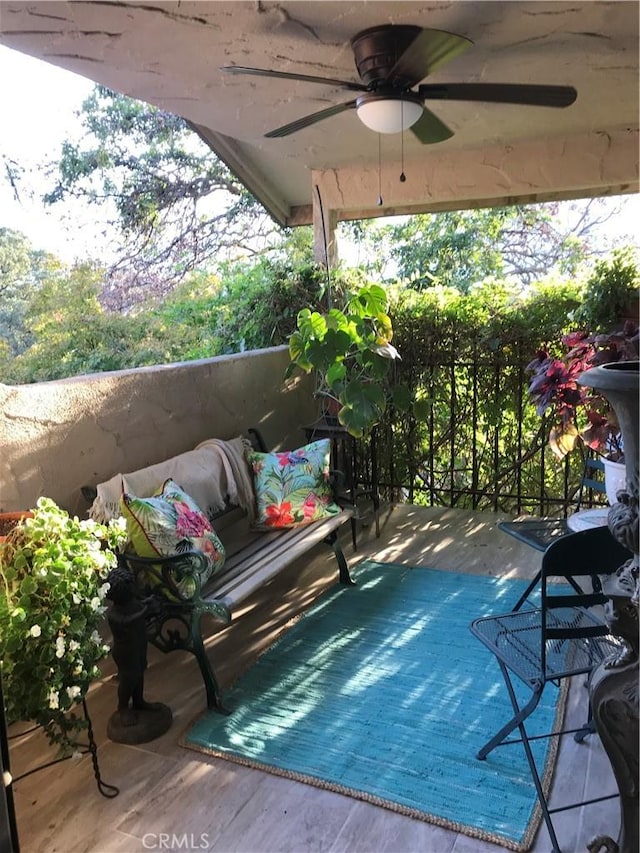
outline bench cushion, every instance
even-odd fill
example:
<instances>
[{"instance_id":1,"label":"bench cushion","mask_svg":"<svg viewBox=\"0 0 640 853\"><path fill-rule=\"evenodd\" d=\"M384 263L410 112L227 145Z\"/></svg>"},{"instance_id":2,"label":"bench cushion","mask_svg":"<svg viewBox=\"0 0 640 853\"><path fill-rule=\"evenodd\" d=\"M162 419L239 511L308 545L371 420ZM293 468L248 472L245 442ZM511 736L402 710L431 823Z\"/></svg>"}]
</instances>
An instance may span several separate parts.
<instances>
[{"instance_id":1,"label":"bench cushion","mask_svg":"<svg viewBox=\"0 0 640 853\"><path fill-rule=\"evenodd\" d=\"M203 583L215 572L223 567L225 556L225 549L208 520L195 501L172 480L168 478L158 495L142 498L124 492L121 498L121 507L127 523L127 532L137 554L144 557L167 556L186 550L199 550L205 555L206 569L201 579ZM179 583L178 587L182 595L189 597L193 592Z\"/></svg>"},{"instance_id":2,"label":"bench cushion","mask_svg":"<svg viewBox=\"0 0 640 853\"><path fill-rule=\"evenodd\" d=\"M292 451L265 453L249 450L246 455L252 469L257 512L255 526L264 529L289 528L313 522L339 513L340 509L333 499L330 477L330 440L322 439Z\"/></svg>"}]
</instances>

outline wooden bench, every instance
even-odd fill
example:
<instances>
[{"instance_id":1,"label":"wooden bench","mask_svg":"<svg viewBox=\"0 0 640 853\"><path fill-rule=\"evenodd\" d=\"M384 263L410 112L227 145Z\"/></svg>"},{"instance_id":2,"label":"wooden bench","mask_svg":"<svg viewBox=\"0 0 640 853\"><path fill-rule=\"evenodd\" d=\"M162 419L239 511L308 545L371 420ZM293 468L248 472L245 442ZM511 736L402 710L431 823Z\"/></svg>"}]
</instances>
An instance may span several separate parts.
<instances>
[{"instance_id":1,"label":"wooden bench","mask_svg":"<svg viewBox=\"0 0 640 853\"><path fill-rule=\"evenodd\" d=\"M246 513L237 507L230 507L213 519L214 527L225 547L226 555L224 566L201 587L200 579L206 565L206 558L201 551L190 551L167 557L143 558L131 553L121 554L120 563L134 572L141 596L153 596L153 605L148 621L148 641L164 653L179 650L188 651L196 657L205 686L207 706L225 712L216 676L205 650L202 628L202 616L209 615L215 617L223 627L231 622L239 606L250 596L298 559L323 542L332 548L338 564L338 579L343 584L354 585L338 537L339 528L353 517L353 507L343 507L339 514L302 526L276 531L251 530ZM186 598L177 586L186 580L182 587L195 591Z\"/></svg>"}]
</instances>

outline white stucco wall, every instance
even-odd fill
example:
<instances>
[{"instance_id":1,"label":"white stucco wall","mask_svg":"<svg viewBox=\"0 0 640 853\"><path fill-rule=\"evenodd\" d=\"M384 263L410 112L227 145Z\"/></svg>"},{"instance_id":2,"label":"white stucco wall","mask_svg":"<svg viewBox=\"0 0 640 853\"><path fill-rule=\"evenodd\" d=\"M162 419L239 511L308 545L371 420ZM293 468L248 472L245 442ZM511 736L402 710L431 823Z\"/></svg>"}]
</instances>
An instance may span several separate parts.
<instances>
[{"instance_id":1,"label":"white stucco wall","mask_svg":"<svg viewBox=\"0 0 640 853\"><path fill-rule=\"evenodd\" d=\"M0 512L32 507L38 497L45 494L70 511L83 516L88 505L79 491L82 485L96 485L118 472L132 471L190 449L207 437L231 438L251 427L259 427L269 447L297 446L304 437L300 427L317 416L309 378L282 381L289 360L286 346L191 362L90 375L58 381L18 386L0 385Z\"/></svg>"}]
</instances>

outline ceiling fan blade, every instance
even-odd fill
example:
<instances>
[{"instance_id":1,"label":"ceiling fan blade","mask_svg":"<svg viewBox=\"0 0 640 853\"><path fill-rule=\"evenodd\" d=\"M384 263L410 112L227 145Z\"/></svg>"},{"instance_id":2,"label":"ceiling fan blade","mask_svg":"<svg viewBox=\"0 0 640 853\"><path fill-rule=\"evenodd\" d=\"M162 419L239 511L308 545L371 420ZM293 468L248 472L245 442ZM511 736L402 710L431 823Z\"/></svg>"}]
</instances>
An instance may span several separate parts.
<instances>
[{"instance_id":1,"label":"ceiling fan blade","mask_svg":"<svg viewBox=\"0 0 640 853\"><path fill-rule=\"evenodd\" d=\"M422 84L418 89L420 97L431 100L477 101L485 102L504 103L562 108L573 104L577 96L577 92L573 87L552 85L509 84L473 83L451 84Z\"/></svg>"},{"instance_id":2,"label":"ceiling fan blade","mask_svg":"<svg viewBox=\"0 0 640 853\"><path fill-rule=\"evenodd\" d=\"M390 70L385 82L389 84L407 87L412 87L431 74L437 69L472 46L473 42L465 37L444 31L429 29L423 29L416 37Z\"/></svg>"},{"instance_id":3,"label":"ceiling fan blade","mask_svg":"<svg viewBox=\"0 0 640 853\"><path fill-rule=\"evenodd\" d=\"M342 103L300 118L295 121L264 134L266 138L277 138L286 136L328 118L356 107L356 100Z\"/></svg>"},{"instance_id":4,"label":"ceiling fan blade","mask_svg":"<svg viewBox=\"0 0 640 853\"><path fill-rule=\"evenodd\" d=\"M366 86L359 83L332 78L293 73L274 70L254 68L241 66L223 66L219 70L235 75L251 75L285 79L305 82L320 83L326 85L336 85L354 91L360 91L364 92L368 91Z\"/></svg>"},{"instance_id":5,"label":"ceiling fan blade","mask_svg":"<svg viewBox=\"0 0 640 853\"><path fill-rule=\"evenodd\" d=\"M418 120L410 129L422 144L431 144L443 141L453 136L453 132L428 109L424 108L422 116Z\"/></svg>"}]
</instances>

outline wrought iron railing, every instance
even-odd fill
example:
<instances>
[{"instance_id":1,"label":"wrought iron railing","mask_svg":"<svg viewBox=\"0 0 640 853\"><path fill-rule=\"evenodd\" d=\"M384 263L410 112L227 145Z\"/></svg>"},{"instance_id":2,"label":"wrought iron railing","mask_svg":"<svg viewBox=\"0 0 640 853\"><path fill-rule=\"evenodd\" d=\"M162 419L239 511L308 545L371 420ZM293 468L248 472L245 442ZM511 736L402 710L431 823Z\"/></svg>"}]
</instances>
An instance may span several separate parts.
<instances>
[{"instance_id":1,"label":"wrought iron railing","mask_svg":"<svg viewBox=\"0 0 640 853\"><path fill-rule=\"evenodd\" d=\"M423 351L421 361L404 357L409 348L403 349L403 362L398 366L395 380L409 385L413 393L427 399L429 415L421 421L412 414L389 410L375 434L379 489L382 499L412 503L497 511L513 514L563 515L575 504L584 467L584 450L580 445L562 461L555 458L548 447L548 424L538 415L528 397L525 368L530 358L530 345L517 341L497 344L493 350L484 343L459 341L453 336L445 347L438 341ZM365 445L359 455L359 479L368 486L371 481L371 464ZM599 495L582 496L587 505L600 500Z\"/></svg>"}]
</instances>

